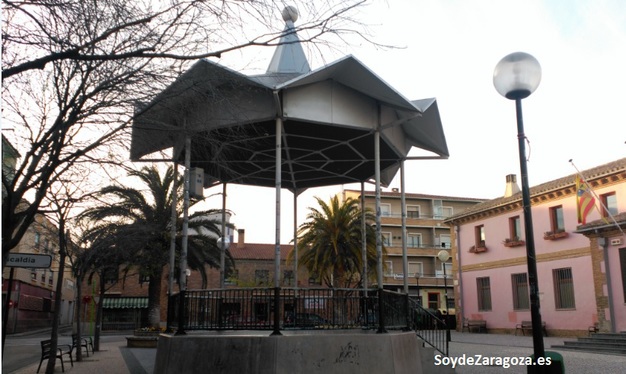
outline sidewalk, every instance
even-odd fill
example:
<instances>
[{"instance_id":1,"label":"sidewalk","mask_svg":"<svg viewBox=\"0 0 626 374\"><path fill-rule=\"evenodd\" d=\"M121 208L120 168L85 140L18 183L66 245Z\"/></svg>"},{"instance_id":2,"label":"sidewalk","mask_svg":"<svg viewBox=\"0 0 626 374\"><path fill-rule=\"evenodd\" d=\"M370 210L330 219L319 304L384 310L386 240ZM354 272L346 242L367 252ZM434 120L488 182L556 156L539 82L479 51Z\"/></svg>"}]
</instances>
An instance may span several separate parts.
<instances>
[{"instance_id":1,"label":"sidewalk","mask_svg":"<svg viewBox=\"0 0 626 374\"><path fill-rule=\"evenodd\" d=\"M83 361L74 363L73 367L66 361L65 372L69 374L153 374L156 355L156 348L127 348L125 336L120 336L115 341L101 342L99 351L89 357L83 356ZM519 336L499 334L463 333L451 331L450 357L455 357L479 355L497 357L527 357L533 353L533 344L531 336ZM552 349L551 345L561 344L565 340L574 340L573 338L551 337L545 337L544 342L545 350L559 352L563 356L566 372L571 373L594 373L598 372L611 373L621 372L626 365L626 356L611 355ZM526 366L512 366L506 369L498 366L456 366L456 372L461 374L486 373L504 373L509 374L526 373ZM38 362L13 373L20 374L33 374L37 371ZM61 373L61 366L58 360L55 373ZM40 373L45 372L45 360Z\"/></svg>"},{"instance_id":2,"label":"sidewalk","mask_svg":"<svg viewBox=\"0 0 626 374\"><path fill-rule=\"evenodd\" d=\"M83 352L82 362L74 362L73 368L66 355L64 358L65 373L74 374L152 374L154 370L154 364L156 356L156 349L142 348L127 348L125 336L122 336L114 341L100 343L100 350L94 353L90 353L88 358ZM39 362L12 373L17 374L32 374L36 373ZM62 373L60 360L56 359L55 373ZM47 363L45 359L39 372L44 374Z\"/></svg>"}]
</instances>

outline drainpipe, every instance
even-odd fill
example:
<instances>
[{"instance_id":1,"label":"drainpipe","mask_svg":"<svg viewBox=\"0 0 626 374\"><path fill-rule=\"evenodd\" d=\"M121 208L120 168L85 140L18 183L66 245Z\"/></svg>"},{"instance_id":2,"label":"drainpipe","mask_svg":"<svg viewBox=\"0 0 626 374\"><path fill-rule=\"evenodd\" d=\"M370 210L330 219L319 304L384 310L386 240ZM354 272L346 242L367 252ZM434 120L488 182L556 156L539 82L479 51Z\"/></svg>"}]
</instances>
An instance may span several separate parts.
<instances>
[{"instance_id":1,"label":"drainpipe","mask_svg":"<svg viewBox=\"0 0 626 374\"><path fill-rule=\"evenodd\" d=\"M463 292L462 269L462 264L460 252L460 226L456 224L454 228L456 233L456 243L457 249L456 253L458 268L458 277L459 295L459 299L457 305L461 306L460 322L457 318L457 327L463 323L464 319L464 305L463 298L464 294Z\"/></svg>"}]
</instances>

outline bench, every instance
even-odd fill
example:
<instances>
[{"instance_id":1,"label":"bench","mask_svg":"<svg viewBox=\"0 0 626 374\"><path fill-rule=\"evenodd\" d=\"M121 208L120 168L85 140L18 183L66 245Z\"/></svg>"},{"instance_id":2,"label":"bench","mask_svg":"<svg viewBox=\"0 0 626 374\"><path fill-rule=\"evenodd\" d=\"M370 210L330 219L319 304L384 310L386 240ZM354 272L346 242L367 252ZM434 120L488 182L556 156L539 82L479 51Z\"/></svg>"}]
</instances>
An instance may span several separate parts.
<instances>
[{"instance_id":1,"label":"bench","mask_svg":"<svg viewBox=\"0 0 626 374\"><path fill-rule=\"evenodd\" d=\"M472 332L472 329L476 329L478 333L479 332L487 332L486 324L486 320L473 320L465 319L464 322L462 330L462 331L467 328L468 332Z\"/></svg>"},{"instance_id":2,"label":"bench","mask_svg":"<svg viewBox=\"0 0 626 374\"><path fill-rule=\"evenodd\" d=\"M60 359L62 367L62 372L64 372L64 365L63 356L68 355L70 359L71 365L73 367L72 349L71 345L58 345L56 353L56 358ZM51 351L52 341L53 340L50 339L41 341L41 351L42 349L41 359L37 371L38 374L42 364L45 359L50 359L53 353Z\"/></svg>"},{"instance_id":3,"label":"bench","mask_svg":"<svg viewBox=\"0 0 626 374\"><path fill-rule=\"evenodd\" d=\"M89 339L85 338L81 338L81 339L80 343L79 343L77 334L72 334L71 339L72 337L72 349L76 348L77 349L82 349L84 346L87 357L89 356L89 347L91 347L91 349L92 355L94 351L93 346L93 341L91 337L89 337Z\"/></svg>"},{"instance_id":4,"label":"bench","mask_svg":"<svg viewBox=\"0 0 626 374\"><path fill-rule=\"evenodd\" d=\"M525 331L530 331L532 334L532 321L522 321L521 323L516 325L516 328L515 335L521 330L523 335L525 335ZM546 322L542 320L542 329L543 335L547 337Z\"/></svg>"}]
</instances>

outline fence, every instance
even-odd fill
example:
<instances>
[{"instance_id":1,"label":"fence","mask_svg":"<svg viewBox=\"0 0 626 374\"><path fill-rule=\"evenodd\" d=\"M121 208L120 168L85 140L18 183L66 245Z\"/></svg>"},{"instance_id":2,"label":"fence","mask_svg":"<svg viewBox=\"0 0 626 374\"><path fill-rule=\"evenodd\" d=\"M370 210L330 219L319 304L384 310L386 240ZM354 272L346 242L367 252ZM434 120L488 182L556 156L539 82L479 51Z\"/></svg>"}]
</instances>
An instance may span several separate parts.
<instances>
[{"instance_id":1,"label":"fence","mask_svg":"<svg viewBox=\"0 0 626 374\"><path fill-rule=\"evenodd\" d=\"M222 289L188 290L183 294L184 303L180 303L181 293L170 296L168 307L168 327L179 331L190 330L272 330L274 334L280 334L280 330L334 329L377 329L380 333L389 330L415 330L418 336L442 353L447 354L446 328L445 323L420 306L405 294L384 290L334 289L256 288L243 288L241 289ZM181 319L181 306L184 314Z\"/></svg>"}]
</instances>

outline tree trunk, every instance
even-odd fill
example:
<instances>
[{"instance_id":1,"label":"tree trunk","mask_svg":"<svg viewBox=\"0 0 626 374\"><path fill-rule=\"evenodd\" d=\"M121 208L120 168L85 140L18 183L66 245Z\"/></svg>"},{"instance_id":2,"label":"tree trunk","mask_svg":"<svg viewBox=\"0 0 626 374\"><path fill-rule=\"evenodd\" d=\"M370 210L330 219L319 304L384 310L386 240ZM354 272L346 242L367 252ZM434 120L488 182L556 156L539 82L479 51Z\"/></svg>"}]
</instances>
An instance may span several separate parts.
<instances>
[{"instance_id":1,"label":"tree trunk","mask_svg":"<svg viewBox=\"0 0 626 374\"><path fill-rule=\"evenodd\" d=\"M75 313L76 329L75 331L80 342L81 336L81 316L82 296L81 298L82 292L82 283L83 277L79 275L76 279L76 286ZM78 350L76 353L75 361L82 362L82 351Z\"/></svg>"},{"instance_id":2,"label":"tree trunk","mask_svg":"<svg viewBox=\"0 0 626 374\"><path fill-rule=\"evenodd\" d=\"M161 320L160 310L161 284L162 272L162 268L152 273L149 284L148 291L149 300L148 301L148 317L149 327L159 328Z\"/></svg>"},{"instance_id":3,"label":"tree trunk","mask_svg":"<svg viewBox=\"0 0 626 374\"><path fill-rule=\"evenodd\" d=\"M104 272L99 280L99 294L98 301L96 304L95 333L94 331L94 351L99 351L99 345L102 326L102 311L103 301L105 294L106 289L104 279Z\"/></svg>"},{"instance_id":4,"label":"tree trunk","mask_svg":"<svg viewBox=\"0 0 626 374\"><path fill-rule=\"evenodd\" d=\"M51 352L56 352L58 345L58 334L60 322L60 315L62 291L64 270L66 254L66 242L65 223L62 218L59 223L59 254L60 254L58 275L57 279L55 301L55 311L53 314L51 337L52 342L51 347ZM48 361L46 369L46 374L53 374L56 361L56 355L51 355Z\"/></svg>"}]
</instances>

